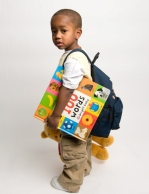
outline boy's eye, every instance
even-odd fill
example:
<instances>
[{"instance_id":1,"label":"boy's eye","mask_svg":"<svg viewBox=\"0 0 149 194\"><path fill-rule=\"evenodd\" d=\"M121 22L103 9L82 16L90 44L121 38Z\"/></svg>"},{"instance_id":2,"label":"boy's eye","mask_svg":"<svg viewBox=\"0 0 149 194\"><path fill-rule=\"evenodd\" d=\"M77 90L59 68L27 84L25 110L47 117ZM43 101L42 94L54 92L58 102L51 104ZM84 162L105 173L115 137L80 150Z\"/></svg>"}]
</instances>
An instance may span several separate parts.
<instances>
[{"instance_id":1,"label":"boy's eye","mask_svg":"<svg viewBox=\"0 0 149 194\"><path fill-rule=\"evenodd\" d=\"M68 30L62 30L62 33L64 33Z\"/></svg>"},{"instance_id":2,"label":"boy's eye","mask_svg":"<svg viewBox=\"0 0 149 194\"><path fill-rule=\"evenodd\" d=\"M52 34L55 34L56 32L56 30L52 30Z\"/></svg>"}]
</instances>

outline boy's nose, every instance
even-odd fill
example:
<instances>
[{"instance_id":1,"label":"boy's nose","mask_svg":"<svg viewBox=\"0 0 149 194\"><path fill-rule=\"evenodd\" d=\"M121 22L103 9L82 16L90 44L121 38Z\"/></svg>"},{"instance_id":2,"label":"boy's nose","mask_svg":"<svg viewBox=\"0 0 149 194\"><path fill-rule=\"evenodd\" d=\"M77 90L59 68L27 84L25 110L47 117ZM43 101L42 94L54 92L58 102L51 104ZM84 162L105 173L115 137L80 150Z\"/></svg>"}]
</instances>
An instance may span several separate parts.
<instances>
[{"instance_id":1,"label":"boy's nose","mask_svg":"<svg viewBox=\"0 0 149 194\"><path fill-rule=\"evenodd\" d=\"M56 40L57 39L61 38L61 33L58 31L55 36Z\"/></svg>"}]
</instances>

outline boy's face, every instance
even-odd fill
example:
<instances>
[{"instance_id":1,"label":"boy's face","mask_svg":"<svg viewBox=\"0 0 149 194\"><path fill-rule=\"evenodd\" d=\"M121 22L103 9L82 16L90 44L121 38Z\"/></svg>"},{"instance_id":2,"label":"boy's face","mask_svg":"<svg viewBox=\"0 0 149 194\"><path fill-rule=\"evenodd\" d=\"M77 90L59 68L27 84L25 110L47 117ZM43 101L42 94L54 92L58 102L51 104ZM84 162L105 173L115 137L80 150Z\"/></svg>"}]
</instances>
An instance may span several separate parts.
<instances>
[{"instance_id":1,"label":"boy's face","mask_svg":"<svg viewBox=\"0 0 149 194\"><path fill-rule=\"evenodd\" d=\"M69 17L64 15L57 15L52 18L51 23L52 39L54 44L60 49L65 49L65 51L70 50L72 50L79 47L77 41L79 38L82 32L83 31L79 28L76 28L72 22L71 21Z\"/></svg>"}]
</instances>

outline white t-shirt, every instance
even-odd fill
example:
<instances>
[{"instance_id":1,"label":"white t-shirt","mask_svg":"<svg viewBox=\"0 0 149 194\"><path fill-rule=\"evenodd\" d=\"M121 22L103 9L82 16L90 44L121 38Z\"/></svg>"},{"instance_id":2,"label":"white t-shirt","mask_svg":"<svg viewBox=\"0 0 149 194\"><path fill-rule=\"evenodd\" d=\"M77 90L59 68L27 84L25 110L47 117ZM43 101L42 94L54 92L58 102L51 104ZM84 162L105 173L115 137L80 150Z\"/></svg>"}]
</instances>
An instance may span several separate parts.
<instances>
[{"instance_id":1,"label":"white t-shirt","mask_svg":"<svg viewBox=\"0 0 149 194\"><path fill-rule=\"evenodd\" d=\"M76 89L78 86L83 77L84 75L85 77L85 69L83 68L89 69L85 67L87 66L85 64L85 66L79 62L79 58L77 61L77 59L73 57L74 58L69 58L68 56L68 58L64 64L64 72L62 80L63 78L63 86L64 86L70 89ZM71 51L67 51L63 54L66 55ZM89 62L87 65L90 66ZM78 55L76 52L75 55L77 54ZM84 55L83 56L84 58Z\"/></svg>"},{"instance_id":2,"label":"white t-shirt","mask_svg":"<svg viewBox=\"0 0 149 194\"><path fill-rule=\"evenodd\" d=\"M71 89L76 89L78 86L84 75L84 69L81 63L75 59L74 58L70 58L64 63L64 67L63 82L63 86L64 86Z\"/></svg>"}]
</instances>

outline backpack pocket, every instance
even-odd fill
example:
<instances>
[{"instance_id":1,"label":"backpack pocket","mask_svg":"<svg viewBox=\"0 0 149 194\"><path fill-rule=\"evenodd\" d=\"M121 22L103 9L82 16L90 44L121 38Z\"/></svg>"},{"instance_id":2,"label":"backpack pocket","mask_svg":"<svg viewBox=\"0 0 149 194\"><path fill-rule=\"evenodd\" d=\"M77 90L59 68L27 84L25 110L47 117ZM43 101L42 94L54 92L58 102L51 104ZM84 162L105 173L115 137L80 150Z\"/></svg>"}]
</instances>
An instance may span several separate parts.
<instances>
[{"instance_id":1,"label":"backpack pocket","mask_svg":"<svg viewBox=\"0 0 149 194\"><path fill-rule=\"evenodd\" d=\"M91 136L92 135L100 137L104 137L107 138L109 135L111 128L111 122L109 121L110 115L110 110L108 106L105 106L102 111L95 124L91 132Z\"/></svg>"},{"instance_id":2,"label":"backpack pocket","mask_svg":"<svg viewBox=\"0 0 149 194\"><path fill-rule=\"evenodd\" d=\"M121 99L118 97L116 97L116 101L113 107L113 119L111 127L112 130L118 129L121 127L119 126L122 114L123 106Z\"/></svg>"}]
</instances>

